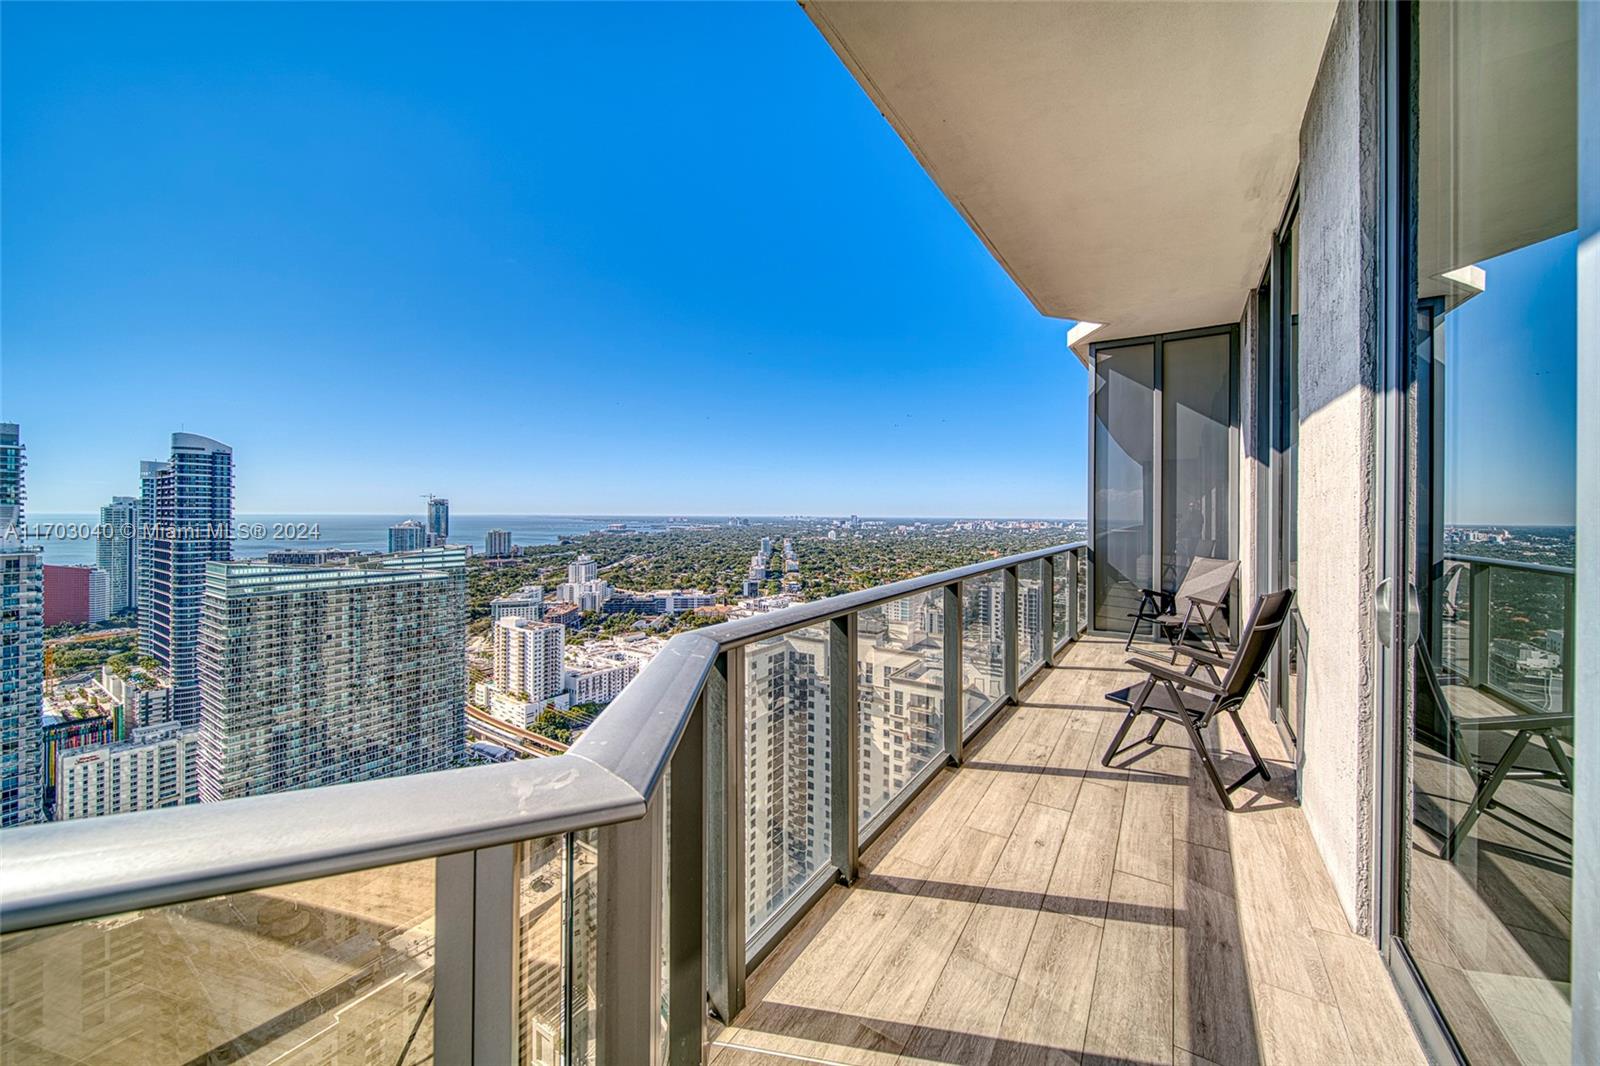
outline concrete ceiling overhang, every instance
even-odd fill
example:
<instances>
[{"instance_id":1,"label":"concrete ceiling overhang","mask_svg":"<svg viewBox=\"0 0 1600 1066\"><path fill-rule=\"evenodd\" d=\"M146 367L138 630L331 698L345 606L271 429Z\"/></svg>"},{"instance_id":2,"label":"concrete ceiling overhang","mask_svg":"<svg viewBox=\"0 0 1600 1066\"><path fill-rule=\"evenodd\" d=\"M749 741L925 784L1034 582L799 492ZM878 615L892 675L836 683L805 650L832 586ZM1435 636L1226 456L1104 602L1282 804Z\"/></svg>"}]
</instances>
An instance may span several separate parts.
<instances>
[{"instance_id":1,"label":"concrete ceiling overhang","mask_svg":"<svg viewBox=\"0 0 1600 1066\"><path fill-rule=\"evenodd\" d=\"M1101 325L1095 330L1076 329L1070 343L1082 359L1088 342L1236 321L1259 279L1297 167L1299 129L1335 8L1329 1L1231 3L806 0L809 16L920 162L1042 314Z\"/></svg>"}]
</instances>

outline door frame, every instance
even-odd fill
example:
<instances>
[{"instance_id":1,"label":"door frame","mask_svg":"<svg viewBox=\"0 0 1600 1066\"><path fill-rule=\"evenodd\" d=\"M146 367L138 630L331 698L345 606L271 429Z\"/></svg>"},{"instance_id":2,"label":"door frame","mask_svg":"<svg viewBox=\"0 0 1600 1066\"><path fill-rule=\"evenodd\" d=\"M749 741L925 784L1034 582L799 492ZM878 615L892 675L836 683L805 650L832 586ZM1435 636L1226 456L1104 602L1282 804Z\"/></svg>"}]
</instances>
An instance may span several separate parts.
<instances>
[{"instance_id":1,"label":"door frame","mask_svg":"<svg viewBox=\"0 0 1600 1066\"><path fill-rule=\"evenodd\" d=\"M1423 613L1411 609L1417 595L1412 579L1414 538L1419 524L1408 511L1417 500L1411 481L1413 429L1422 418L1432 420L1433 411L1418 411L1418 400L1431 405L1431 383L1418 384L1413 353L1416 331L1413 295L1415 291L1416 58L1418 9L1414 0L1392 0L1382 5L1378 274L1381 317L1378 351L1380 392L1376 438L1380 500L1375 545L1379 585L1387 583L1391 610L1376 610L1379 589L1374 588L1375 678L1379 697L1377 710L1374 883L1378 905L1374 931L1380 951L1427 1056L1436 1063L1466 1062L1400 935L1400 909L1405 882L1411 819L1411 740L1406 709L1415 674L1410 648L1420 635Z\"/></svg>"},{"instance_id":2,"label":"door frame","mask_svg":"<svg viewBox=\"0 0 1600 1066\"><path fill-rule=\"evenodd\" d=\"M1152 390L1152 455L1150 541L1153 582L1160 583L1159 568L1164 549L1163 462L1164 342L1220 335L1229 337L1229 421L1228 550L1230 559L1239 556L1240 458L1242 453L1240 328L1237 322L1191 329L1090 343L1089 350L1088 444L1087 455L1088 513L1086 535L1090 586L1088 592L1087 628L1089 633L1107 636L1126 636L1127 630L1102 629L1096 624L1097 550L1095 533L1096 511L1096 397L1099 383L1097 364L1100 353L1147 344L1153 347ZM1240 622L1238 583L1230 593L1229 616L1230 635L1237 640Z\"/></svg>"}]
</instances>

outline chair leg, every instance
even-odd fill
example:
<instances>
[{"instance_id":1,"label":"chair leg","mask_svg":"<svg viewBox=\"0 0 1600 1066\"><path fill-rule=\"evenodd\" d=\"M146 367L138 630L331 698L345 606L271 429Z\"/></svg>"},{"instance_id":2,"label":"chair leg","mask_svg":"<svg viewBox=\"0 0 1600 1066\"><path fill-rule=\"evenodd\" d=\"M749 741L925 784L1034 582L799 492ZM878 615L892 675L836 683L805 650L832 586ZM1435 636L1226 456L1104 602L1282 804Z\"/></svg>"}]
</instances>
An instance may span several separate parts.
<instances>
[{"instance_id":1,"label":"chair leg","mask_svg":"<svg viewBox=\"0 0 1600 1066\"><path fill-rule=\"evenodd\" d=\"M1446 839L1443 857L1452 861L1458 848L1482 813L1492 802L1495 793L1530 741L1533 733L1525 730L1516 734L1499 761L1495 765L1488 776L1482 779L1465 813Z\"/></svg>"},{"instance_id":2,"label":"chair leg","mask_svg":"<svg viewBox=\"0 0 1600 1066\"><path fill-rule=\"evenodd\" d=\"M1231 811L1235 809L1229 793L1229 789L1225 787L1208 752L1203 738L1194 722L1189 716L1185 715L1183 722L1194 752L1225 809Z\"/></svg>"},{"instance_id":3,"label":"chair leg","mask_svg":"<svg viewBox=\"0 0 1600 1066\"><path fill-rule=\"evenodd\" d=\"M1268 766L1261 757L1245 727L1239 714L1237 707L1230 709L1229 714L1257 770L1264 780L1271 780Z\"/></svg>"},{"instance_id":4,"label":"chair leg","mask_svg":"<svg viewBox=\"0 0 1600 1066\"><path fill-rule=\"evenodd\" d=\"M1121 745L1134 722L1143 709L1144 703L1155 684L1155 679L1151 678L1145 682L1132 702L1124 719L1102 758L1102 764L1108 767L1112 765L1112 760L1124 750Z\"/></svg>"},{"instance_id":5,"label":"chair leg","mask_svg":"<svg viewBox=\"0 0 1600 1066\"><path fill-rule=\"evenodd\" d=\"M1569 792L1573 791L1573 767L1553 730L1545 730L1540 735L1543 743L1556 766L1562 786Z\"/></svg>"}]
</instances>

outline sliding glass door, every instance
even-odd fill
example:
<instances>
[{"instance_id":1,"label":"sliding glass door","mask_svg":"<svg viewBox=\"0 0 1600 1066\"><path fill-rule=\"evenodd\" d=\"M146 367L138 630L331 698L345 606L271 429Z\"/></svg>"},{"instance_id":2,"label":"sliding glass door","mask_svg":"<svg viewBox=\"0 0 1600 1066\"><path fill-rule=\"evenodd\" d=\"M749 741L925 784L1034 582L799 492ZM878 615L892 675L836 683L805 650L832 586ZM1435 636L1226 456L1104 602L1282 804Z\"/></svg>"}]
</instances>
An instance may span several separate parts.
<instances>
[{"instance_id":1,"label":"sliding glass door","mask_svg":"<svg viewBox=\"0 0 1600 1066\"><path fill-rule=\"evenodd\" d=\"M1398 947L1460 1056L1477 1064L1571 1062L1573 763L1579 758L1573 685L1575 622L1595 605L1577 602L1576 562L1578 51L1576 4L1440 3L1417 5L1397 31L1408 46L1396 60L1415 82L1399 81L1408 110L1405 201L1414 214L1402 252L1407 278L1405 440L1397 467L1404 487L1405 577L1414 606L1393 668L1401 679L1394 780L1391 927Z\"/></svg>"},{"instance_id":2,"label":"sliding glass door","mask_svg":"<svg viewBox=\"0 0 1600 1066\"><path fill-rule=\"evenodd\" d=\"M1094 625L1098 630L1126 632L1139 605L1142 588L1175 590L1196 557L1229 558L1237 557L1238 379L1238 331L1231 325L1094 346L1091 531L1094 560Z\"/></svg>"}]
</instances>

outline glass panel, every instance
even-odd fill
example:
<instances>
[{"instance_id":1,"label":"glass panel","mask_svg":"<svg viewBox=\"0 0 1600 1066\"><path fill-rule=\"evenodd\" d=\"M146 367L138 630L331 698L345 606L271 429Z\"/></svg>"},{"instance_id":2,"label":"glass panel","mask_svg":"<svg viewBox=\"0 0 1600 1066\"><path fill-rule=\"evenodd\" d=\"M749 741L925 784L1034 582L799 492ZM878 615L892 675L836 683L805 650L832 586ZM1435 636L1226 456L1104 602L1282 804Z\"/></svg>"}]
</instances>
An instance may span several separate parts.
<instances>
[{"instance_id":1,"label":"glass panel","mask_svg":"<svg viewBox=\"0 0 1600 1066\"><path fill-rule=\"evenodd\" d=\"M597 1063L595 1006L597 985L598 867L597 830L582 830L569 835L569 911L571 926L568 966L570 973L572 1064L587 1066Z\"/></svg>"},{"instance_id":2,"label":"glass panel","mask_svg":"<svg viewBox=\"0 0 1600 1066\"><path fill-rule=\"evenodd\" d=\"M435 863L427 860L0 936L0 1058L5 1061L147 1063L262 1061L422 1063L433 1057Z\"/></svg>"},{"instance_id":3,"label":"glass panel","mask_svg":"<svg viewBox=\"0 0 1600 1066\"><path fill-rule=\"evenodd\" d=\"M518 845L518 874L519 888L518 945L518 1037L521 1062L527 1066L556 1066L560 1063L564 1007L563 966L563 911L566 875L566 836L543 838Z\"/></svg>"},{"instance_id":4,"label":"glass panel","mask_svg":"<svg viewBox=\"0 0 1600 1066\"><path fill-rule=\"evenodd\" d=\"M1280 333L1274 372L1274 495L1276 538L1275 586L1282 588L1297 588L1298 527L1298 431L1300 415L1298 384L1298 332L1301 292L1298 280L1299 216L1296 212L1279 247L1282 304L1278 325ZM1291 610L1291 623L1275 659L1272 691L1274 715L1287 726L1290 740L1297 743L1303 728L1300 677L1304 629L1297 608Z\"/></svg>"},{"instance_id":5,"label":"glass panel","mask_svg":"<svg viewBox=\"0 0 1600 1066\"><path fill-rule=\"evenodd\" d=\"M1034 561L1018 565L1017 628L1019 678L1027 675L1029 671L1043 662L1045 652L1044 639L1042 562Z\"/></svg>"},{"instance_id":6,"label":"glass panel","mask_svg":"<svg viewBox=\"0 0 1600 1066\"><path fill-rule=\"evenodd\" d=\"M1230 460L1232 373L1232 339L1227 333L1204 336L1164 341L1162 391L1163 417L1162 440L1163 551L1162 588L1176 589L1195 557L1229 558L1232 464Z\"/></svg>"},{"instance_id":7,"label":"glass panel","mask_svg":"<svg viewBox=\"0 0 1600 1066\"><path fill-rule=\"evenodd\" d=\"M1477 1063L1571 1062L1572 767L1576 753L1570 685L1572 619L1589 605L1568 603L1577 544L1577 297L1584 285L1577 240L1577 5L1418 4L1415 279L1415 452L1410 463L1416 530L1412 575L1424 615L1408 678L1414 740L1398 925L1423 980L1468 1060Z\"/></svg>"},{"instance_id":8,"label":"glass panel","mask_svg":"<svg viewBox=\"0 0 1600 1066\"><path fill-rule=\"evenodd\" d=\"M1152 528L1154 346L1145 344L1096 353L1094 407L1093 542L1096 561L1094 599L1096 628L1124 630L1139 607L1140 589L1152 585Z\"/></svg>"},{"instance_id":9,"label":"glass panel","mask_svg":"<svg viewBox=\"0 0 1600 1066\"><path fill-rule=\"evenodd\" d=\"M1091 616L1089 611L1090 589L1088 553L1084 551L1078 553L1076 557L1076 565L1078 569L1078 619L1080 632L1088 630Z\"/></svg>"},{"instance_id":10,"label":"glass panel","mask_svg":"<svg viewBox=\"0 0 1600 1066\"><path fill-rule=\"evenodd\" d=\"M864 824L889 807L919 772L943 755L943 665L944 645L943 590L932 590L861 611L858 616L857 666L860 715L859 760L859 819Z\"/></svg>"},{"instance_id":11,"label":"glass panel","mask_svg":"<svg viewBox=\"0 0 1600 1066\"><path fill-rule=\"evenodd\" d=\"M963 666L963 727L970 728L993 702L1001 697L1005 689L1003 575L997 572L962 582L963 634L962 656Z\"/></svg>"},{"instance_id":12,"label":"glass panel","mask_svg":"<svg viewBox=\"0 0 1600 1066\"><path fill-rule=\"evenodd\" d=\"M751 643L744 651L745 738L747 934L752 935L781 909L806 880L831 863L830 722L828 664L828 626L823 624Z\"/></svg>"},{"instance_id":13,"label":"glass panel","mask_svg":"<svg viewBox=\"0 0 1600 1066\"><path fill-rule=\"evenodd\" d=\"M1071 569L1076 566L1075 557L1069 553L1054 557L1051 638L1053 647L1058 645L1068 637L1071 577Z\"/></svg>"}]
</instances>

